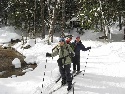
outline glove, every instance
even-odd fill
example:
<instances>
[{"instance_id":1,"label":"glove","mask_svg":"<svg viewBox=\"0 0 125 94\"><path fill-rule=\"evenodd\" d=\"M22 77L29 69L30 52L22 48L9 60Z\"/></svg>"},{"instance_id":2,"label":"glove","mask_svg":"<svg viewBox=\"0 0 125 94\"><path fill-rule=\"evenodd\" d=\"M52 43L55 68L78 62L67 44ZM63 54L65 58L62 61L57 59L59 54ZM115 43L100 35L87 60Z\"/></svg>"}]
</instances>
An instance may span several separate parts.
<instances>
[{"instance_id":1,"label":"glove","mask_svg":"<svg viewBox=\"0 0 125 94\"><path fill-rule=\"evenodd\" d=\"M73 57L76 55L74 53L70 53L70 56Z\"/></svg>"},{"instance_id":2,"label":"glove","mask_svg":"<svg viewBox=\"0 0 125 94\"><path fill-rule=\"evenodd\" d=\"M88 50L92 48L91 47L87 47Z\"/></svg>"},{"instance_id":3,"label":"glove","mask_svg":"<svg viewBox=\"0 0 125 94\"><path fill-rule=\"evenodd\" d=\"M46 56L47 57L52 57L51 53L48 53L47 51Z\"/></svg>"}]
</instances>

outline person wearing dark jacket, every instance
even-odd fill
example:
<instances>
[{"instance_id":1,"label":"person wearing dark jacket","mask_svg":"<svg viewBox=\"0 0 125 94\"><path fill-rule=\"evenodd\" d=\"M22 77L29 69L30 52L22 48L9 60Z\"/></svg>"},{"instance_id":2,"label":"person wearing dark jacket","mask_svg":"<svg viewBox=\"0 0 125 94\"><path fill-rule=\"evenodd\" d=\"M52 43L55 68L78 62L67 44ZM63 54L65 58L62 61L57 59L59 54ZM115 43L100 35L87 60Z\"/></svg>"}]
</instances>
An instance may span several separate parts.
<instances>
[{"instance_id":1,"label":"person wearing dark jacket","mask_svg":"<svg viewBox=\"0 0 125 94\"><path fill-rule=\"evenodd\" d=\"M89 50L90 48L91 50L91 47L87 47L87 48L83 45L80 39L80 36L77 36L76 39L72 44L74 45L74 49L75 55L73 58L73 73L75 73L77 71L79 74L80 70L80 50L85 51ZM77 66L77 69L76 68Z\"/></svg>"}]
</instances>

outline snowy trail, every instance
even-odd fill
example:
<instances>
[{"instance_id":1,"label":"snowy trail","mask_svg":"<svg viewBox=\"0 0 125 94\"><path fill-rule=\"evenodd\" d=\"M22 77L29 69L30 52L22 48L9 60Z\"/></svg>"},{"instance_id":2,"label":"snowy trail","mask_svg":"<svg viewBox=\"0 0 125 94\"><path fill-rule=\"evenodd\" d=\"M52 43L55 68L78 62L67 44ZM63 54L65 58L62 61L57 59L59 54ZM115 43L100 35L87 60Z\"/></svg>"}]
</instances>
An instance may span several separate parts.
<instances>
[{"instance_id":1,"label":"snowy trail","mask_svg":"<svg viewBox=\"0 0 125 94\"><path fill-rule=\"evenodd\" d=\"M119 53L116 53L116 50L112 49L108 49L111 47L107 47L110 45L105 46L106 50L107 49L104 53L104 47L95 48L85 52L81 52L81 70L85 70L84 76L81 74L75 77L73 81L76 82L74 88L75 86L75 94L124 94L125 90L125 74L124 61L122 54L124 55L125 51L120 50ZM41 92L57 78L59 72L58 71L58 66L56 61L57 59L57 57L56 57L52 60L51 58L47 58L47 63L46 62L45 63L46 59L41 56L39 56L38 59L40 62L36 69L34 71L27 73L23 77L19 77L14 79L8 79L7 78L5 83L4 81L5 79L1 79L0 82L2 84L10 86L13 81L17 81L14 85L16 86L16 90L18 91L14 91L12 92L11 90L5 91L0 91L0 94L47 94L47 92L45 93L41 93ZM52 94L64 94L66 91L67 86L64 87ZM44 71L46 72L45 79L44 83L42 80L44 76ZM47 66L46 70L44 67L46 63L47 65ZM5 90L4 87L6 86L4 86L0 88L4 90ZM42 88L42 84L44 84L44 89ZM68 93L71 94L72 94L72 92ZM25 83L24 81L23 79L25 79ZM31 77L30 79L31 76L32 74L32 79ZM123 47L125 44L123 45L122 43ZM118 49L122 47L117 48ZM34 75L35 73L35 76L33 76ZM115 51L115 55L114 53ZM89 53L89 57L88 55Z\"/></svg>"},{"instance_id":2,"label":"snowy trail","mask_svg":"<svg viewBox=\"0 0 125 94\"><path fill-rule=\"evenodd\" d=\"M75 88L75 94L124 94L125 90L125 76L124 72L125 70L122 65L123 65L123 62L119 59L115 58L115 55L113 53L108 55L108 54L104 56L101 57L100 55L101 54L96 52L96 57L98 58L92 58L93 55L96 50L94 50L90 52L90 56L88 57L88 61L84 77L81 75L75 78L76 83ZM114 57L114 61L113 59L112 57Z\"/></svg>"},{"instance_id":3,"label":"snowy trail","mask_svg":"<svg viewBox=\"0 0 125 94\"><path fill-rule=\"evenodd\" d=\"M101 42L96 40L100 35L100 33L87 31L84 35L80 36L83 43L86 47L88 46L92 46L92 48L90 52L86 51L85 52L81 51L81 69L82 71L85 67L85 71L84 76L81 74L75 77L73 81L75 81L75 94L125 94L125 43L123 42L114 42L110 43L106 42ZM45 53L47 52L51 52L51 50L58 42L58 37L54 37L55 42L50 45L45 44L44 40L37 39L37 43L35 45L28 49L22 49L21 43L17 43L14 47L14 48L25 56L26 56L26 60L29 64L31 61L31 63L35 62L39 65L32 71L27 72L26 74L22 76L18 76L14 78L1 78L0 81L0 94L46 94L40 92L42 91L48 87L49 89L46 90L50 91L49 85L50 87L54 80L58 77L59 73L57 62L58 57L51 58L47 58L47 64L46 64L46 60ZM63 94L66 90L67 86L63 88L54 93L55 94ZM48 66L45 70L45 64ZM44 72L46 72L46 74L44 77ZM44 86L44 88L42 88L42 83ZM77 33L75 31L75 29L73 33ZM75 40L75 37L72 39ZM43 82L43 78L45 79ZM72 94L72 92L68 93ZM76 36L76 34L73 35ZM88 55L89 52L89 57Z\"/></svg>"},{"instance_id":4,"label":"snowy trail","mask_svg":"<svg viewBox=\"0 0 125 94\"><path fill-rule=\"evenodd\" d=\"M88 56L84 54L85 55L80 57L83 58L84 56L84 60L82 59L81 64L81 68L85 68L85 71L84 76L81 74L76 77L72 80L76 82L75 87L75 94L124 94L125 90L125 77L124 70L125 72L124 66L122 66L124 62L119 59L114 54L111 50L110 54L103 54L99 52L97 54L97 51L95 57L94 54L96 50L96 49L95 49L91 51L90 52L89 56ZM52 94L64 94L64 91L65 93L67 87L66 86L54 93ZM116 58L113 61L112 57ZM72 94L72 92L68 93L71 94ZM89 57L87 58L89 59L85 59L85 58ZM84 63L87 62L87 64Z\"/></svg>"},{"instance_id":5,"label":"snowy trail","mask_svg":"<svg viewBox=\"0 0 125 94\"><path fill-rule=\"evenodd\" d=\"M78 75L75 77L74 76L73 82L76 82L74 86L75 88L75 85L79 84L77 83L78 79L78 77L81 81L84 77L83 74L85 74L87 63L86 63L88 59L90 52L89 50L88 53L87 51L84 57L85 60L80 62L83 64L81 64L81 68L82 72ZM52 94L66 94L67 92L67 87L69 86L64 86L58 90ZM69 94L72 94L73 92L74 91L70 91ZM85 56L86 56L86 57L85 58ZM71 70L72 70L72 69L71 68ZM84 72L84 70L85 70L85 71ZM76 94L77 94L77 93L76 92Z\"/></svg>"}]
</instances>

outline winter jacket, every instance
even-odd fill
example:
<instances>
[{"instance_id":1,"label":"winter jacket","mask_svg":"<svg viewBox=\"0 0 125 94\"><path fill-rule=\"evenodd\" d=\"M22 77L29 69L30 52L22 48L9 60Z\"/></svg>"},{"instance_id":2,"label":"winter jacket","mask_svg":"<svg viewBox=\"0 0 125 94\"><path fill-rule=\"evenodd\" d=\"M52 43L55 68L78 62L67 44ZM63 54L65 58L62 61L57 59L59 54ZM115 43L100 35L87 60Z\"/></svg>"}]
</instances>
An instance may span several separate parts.
<instances>
[{"instance_id":1,"label":"winter jacket","mask_svg":"<svg viewBox=\"0 0 125 94\"><path fill-rule=\"evenodd\" d=\"M88 47L86 49L85 47L80 40L77 44L76 40L71 44L74 45L74 49L75 55L80 55L80 50L85 51L89 50Z\"/></svg>"},{"instance_id":2,"label":"winter jacket","mask_svg":"<svg viewBox=\"0 0 125 94\"><path fill-rule=\"evenodd\" d=\"M70 46L70 45L65 43L63 46L57 45L54 49L51 55L53 56L51 57L54 57L58 55L59 55L59 59L61 59L63 65L66 65L71 63L70 53L71 53L75 54L71 47Z\"/></svg>"},{"instance_id":3,"label":"winter jacket","mask_svg":"<svg viewBox=\"0 0 125 94\"><path fill-rule=\"evenodd\" d=\"M74 44L72 43L68 40L66 40L66 43L70 45L70 46L73 50L74 52Z\"/></svg>"}]
</instances>

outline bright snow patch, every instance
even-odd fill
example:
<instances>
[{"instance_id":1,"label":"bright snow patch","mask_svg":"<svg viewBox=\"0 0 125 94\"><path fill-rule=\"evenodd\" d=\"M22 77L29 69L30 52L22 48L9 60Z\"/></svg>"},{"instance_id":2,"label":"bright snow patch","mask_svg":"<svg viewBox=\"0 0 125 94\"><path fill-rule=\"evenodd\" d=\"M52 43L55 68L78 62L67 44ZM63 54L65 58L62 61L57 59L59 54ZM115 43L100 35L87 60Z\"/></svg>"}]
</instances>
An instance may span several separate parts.
<instances>
[{"instance_id":1,"label":"bright snow patch","mask_svg":"<svg viewBox=\"0 0 125 94\"><path fill-rule=\"evenodd\" d=\"M21 63L19 59L17 58L15 58L12 62L12 63L15 67L16 68L21 68Z\"/></svg>"}]
</instances>

